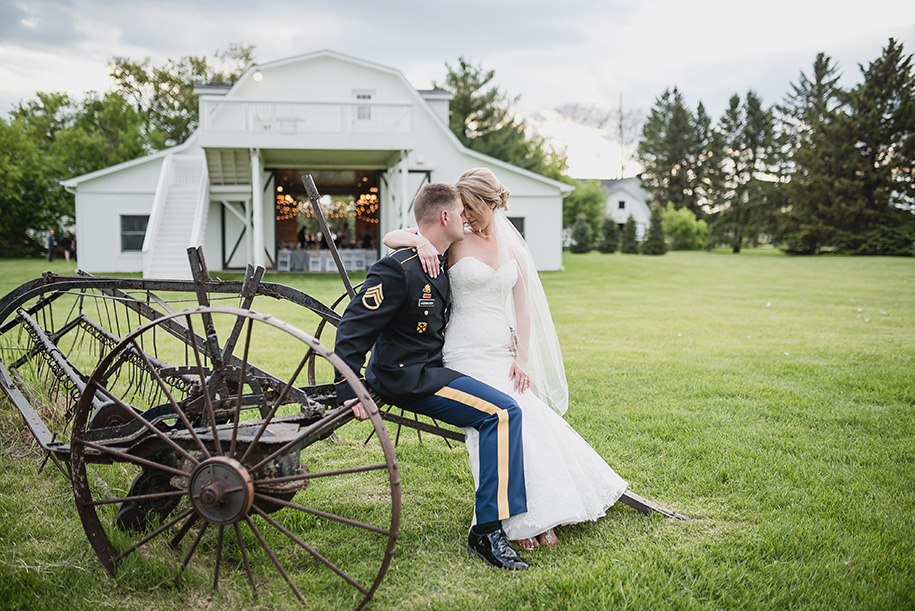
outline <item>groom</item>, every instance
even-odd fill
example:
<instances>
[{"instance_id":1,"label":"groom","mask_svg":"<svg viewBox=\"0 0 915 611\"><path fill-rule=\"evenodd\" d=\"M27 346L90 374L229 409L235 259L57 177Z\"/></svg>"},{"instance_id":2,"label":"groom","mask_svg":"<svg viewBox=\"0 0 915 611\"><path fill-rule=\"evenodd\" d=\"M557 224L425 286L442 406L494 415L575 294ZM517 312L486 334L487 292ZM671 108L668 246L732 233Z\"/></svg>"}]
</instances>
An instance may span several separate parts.
<instances>
[{"instance_id":1,"label":"groom","mask_svg":"<svg viewBox=\"0 0 915 611\"><path fill-rule=\"evenodd\" d=\"M500 521L527 511L523 468L521 410L513 399L498 390L443 366L442 351L450 304L450 288L446 273L432 278L424 272L415 249L399 249L372 265L361 290L347 307L337 328L335 352L358 375L362 370L367 351L373 352L365 371L365 381L388 403L460 427L473 427L479 431L480 474L475 506L477 522L468 534L468 549L492 566L509 569L527 569L529 565L511 548ZM414 200L414 213L421 235L441 254L464 235L463 204L454 186L441 183L425 184ZM365 420L369 415L338 372L335 381L338 401L352 407L356 419Z\"/></svg>"}]
</instances>

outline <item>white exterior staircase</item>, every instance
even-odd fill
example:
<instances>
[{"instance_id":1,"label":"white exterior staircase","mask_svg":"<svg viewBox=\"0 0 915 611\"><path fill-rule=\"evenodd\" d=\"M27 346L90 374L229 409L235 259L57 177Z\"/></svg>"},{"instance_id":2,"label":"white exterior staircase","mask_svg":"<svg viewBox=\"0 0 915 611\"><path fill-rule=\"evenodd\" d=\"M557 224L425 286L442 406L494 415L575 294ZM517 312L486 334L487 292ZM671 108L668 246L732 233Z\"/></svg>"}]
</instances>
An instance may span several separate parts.
<instances>
[{"instance_id":1,"label":"white exterior staircase","mask_svg":"<svg viewBox=\"0 0 915 611\"><path fill-rule=\"evenodd\" d=\"M144 278L191 279L191 274L187 254L187 247L199 245L204 232L209 201L206 163L203 156L187 156L174 154L167 157L163 164L149 221L143 249L144 255Z\"/></svg>"}]
</instances>

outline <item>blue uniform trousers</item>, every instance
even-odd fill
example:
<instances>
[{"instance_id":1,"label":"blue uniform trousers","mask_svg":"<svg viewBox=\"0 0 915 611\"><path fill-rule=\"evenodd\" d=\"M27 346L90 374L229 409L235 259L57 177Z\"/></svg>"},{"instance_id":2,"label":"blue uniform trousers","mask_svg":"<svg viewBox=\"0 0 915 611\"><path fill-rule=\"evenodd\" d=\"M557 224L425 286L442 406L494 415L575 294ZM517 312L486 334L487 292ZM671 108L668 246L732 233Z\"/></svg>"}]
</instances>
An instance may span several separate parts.
<instances>
[{"instance_id":1,"label":"blue uniform trousers","mask_svg":"<svg viewBox=\"0 0 915 611\"><path fill-rule=\"evenodd\" d=\"M455 379L431 396L401 407L459 427L472 427L479 431L480 472L478 488L476 492L476 516L478 524L501 520L527 511L523 461L521 409L511 397L473 378L463 376Z\"/></svg>"}]
</instances>

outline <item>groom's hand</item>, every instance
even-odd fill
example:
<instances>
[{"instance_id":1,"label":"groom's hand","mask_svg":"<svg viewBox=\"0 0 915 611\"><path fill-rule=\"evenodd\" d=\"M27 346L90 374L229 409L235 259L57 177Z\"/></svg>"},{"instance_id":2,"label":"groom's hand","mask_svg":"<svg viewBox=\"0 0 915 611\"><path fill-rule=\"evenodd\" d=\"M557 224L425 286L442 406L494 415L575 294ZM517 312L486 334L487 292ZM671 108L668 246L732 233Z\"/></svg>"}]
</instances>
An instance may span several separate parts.
<instances>
[{"instance_id":1,"label":"groom's hand","mask_svg":"<svg viewBox=\"0 0 915 611\"><path fill-rule=\"evenodd\" d=\"M369 419L369 414L358 398L354 398L344 402L344 406L351 408L356 419L361 421Z\"/></svg>"}]
</instances>

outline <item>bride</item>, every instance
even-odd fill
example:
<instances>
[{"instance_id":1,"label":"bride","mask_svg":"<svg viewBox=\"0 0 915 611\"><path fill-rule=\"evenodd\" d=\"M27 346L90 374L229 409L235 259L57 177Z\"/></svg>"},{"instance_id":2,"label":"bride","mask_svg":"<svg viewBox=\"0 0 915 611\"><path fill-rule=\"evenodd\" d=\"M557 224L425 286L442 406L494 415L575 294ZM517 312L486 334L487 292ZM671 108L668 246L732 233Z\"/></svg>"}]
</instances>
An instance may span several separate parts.
<instances>
[{"instance_id":1,"label":"bride","mask_svg":"<svg viewBox=\"0 0 915 611\"><path fill-rule=\"evenodd\" d=\"M462 198L467 225L463 241L454 242L448 251L448 272L451 285L452 311L446 333L443 356L445 366L477 379L514 397L523 411L524 465L529 511L502 522L506 535L527 550L542 544L554 546L558 544L554 526L599 519L623 493L628 485L561 416L568 408L568 389L559 346L546 298L526 243L505 215L509 193L488 168L466 170L455 185ZM435 278L439 271L438 252L414 229L390 231L383 239L388 248L415 247L427 273ZM471 428L464 430L474 481L478 480L478 432Z\"/></svg>"}]
</instances>

